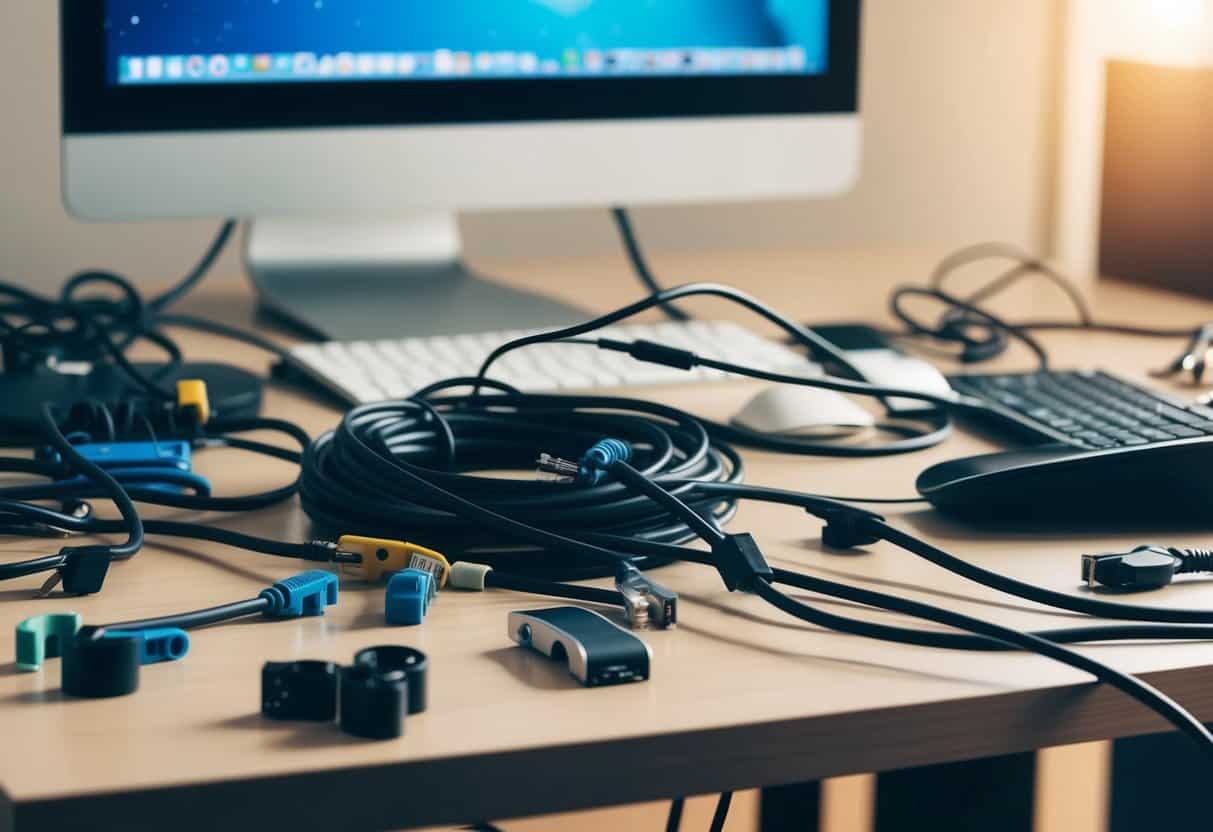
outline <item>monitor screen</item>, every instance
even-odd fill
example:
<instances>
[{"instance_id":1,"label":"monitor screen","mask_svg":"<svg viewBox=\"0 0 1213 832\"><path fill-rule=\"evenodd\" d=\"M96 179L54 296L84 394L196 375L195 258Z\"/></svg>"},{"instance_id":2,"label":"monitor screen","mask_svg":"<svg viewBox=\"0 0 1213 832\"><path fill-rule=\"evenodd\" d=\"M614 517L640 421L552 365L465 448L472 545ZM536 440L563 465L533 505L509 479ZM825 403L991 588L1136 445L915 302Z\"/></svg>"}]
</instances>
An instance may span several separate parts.
<instances>
[{"instance_id":1,"label":"monitor screen","mask_svg":"<svg viewBox=\"0 0 1213 832\"><path fill-rule=\"evenodd\" d=\"M829 0L206 0L106 0L104 24L109 85L151 85L405 81L593 78L700 75L816 75L828 71Z\"/></svg>"},{"instance_id":2,"label":"monitor screen","mask_svg":"<svg viewBox=\"0 0 1213 832\"><path fill-rule=\"evenodd\" d=\"M368 126L414 126L855 113L858 105L860 0L61 0L64 132L68 134Z\"/></svg>"}]
</instances>

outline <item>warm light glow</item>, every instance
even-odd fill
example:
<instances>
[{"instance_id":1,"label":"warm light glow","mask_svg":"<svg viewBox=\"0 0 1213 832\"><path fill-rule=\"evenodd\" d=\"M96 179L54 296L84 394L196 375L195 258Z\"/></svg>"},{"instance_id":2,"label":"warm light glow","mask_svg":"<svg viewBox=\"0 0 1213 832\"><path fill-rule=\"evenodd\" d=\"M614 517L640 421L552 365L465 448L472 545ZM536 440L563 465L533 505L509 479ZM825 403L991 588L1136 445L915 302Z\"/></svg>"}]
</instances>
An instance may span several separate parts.
<instances>
[{"instance_id":1,"label":"warm light glow","mask_svg":"<svg viewBox=\"0 0 1213 832\"><path fill-rule=\"evenodd\" d=\"M1213 62L1213 0L1101 0L1088 6L1097 17L1091 22L1104 30L1098 39L1107 45L1109 54L1113 57L1176 65L1199 65Z\"/></svg>"},{"instance_id":2,"label":"warm light glow","mask_svg":"<svg viewBox=\"0 0 1213 832\"><path fill-rule=\"evenodd\" d=\"M1161 26L1171 29L1185 29L1189 27L1203 25L1208 11L1206 0L1152 0L1149 3L1151 14Z\"/></svg>"}]
</instances>

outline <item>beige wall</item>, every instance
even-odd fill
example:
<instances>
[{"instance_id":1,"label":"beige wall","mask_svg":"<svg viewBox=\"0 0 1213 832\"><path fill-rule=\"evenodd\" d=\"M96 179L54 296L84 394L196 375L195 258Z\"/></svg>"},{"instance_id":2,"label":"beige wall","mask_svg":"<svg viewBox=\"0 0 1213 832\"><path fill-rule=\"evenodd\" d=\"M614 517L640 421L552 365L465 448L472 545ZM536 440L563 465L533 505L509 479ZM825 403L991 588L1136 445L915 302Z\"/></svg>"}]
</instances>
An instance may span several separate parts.
<instances>
[{"instance_id":1,"label":"beige wall","mask_svg":"<svg viewBox=\"0 0 1213 832\"><path fill-rule=\"evenodd\" d=\"M867 135L863 173L858 189L843 199L818 202L643 209L639 215L646 241L657 250L704 246L921 242L955 244L995 237L1038 247L1047 243L1053 127L1052 113L1060 0L866 0L863 93ZM199 252L214 222L129 225L87 225L67 217L60 204L58 170L57 3L52 0L3 0L0 13L0 278L52 287L73 269L101 265L141 278L168 280ZM469 216L464 223L469 252L474 256L554 252L564 254L612 250L614 239L601 210ZM225 267L234 271L237 262L230 253Z\"/></svg>"}]
</instances>

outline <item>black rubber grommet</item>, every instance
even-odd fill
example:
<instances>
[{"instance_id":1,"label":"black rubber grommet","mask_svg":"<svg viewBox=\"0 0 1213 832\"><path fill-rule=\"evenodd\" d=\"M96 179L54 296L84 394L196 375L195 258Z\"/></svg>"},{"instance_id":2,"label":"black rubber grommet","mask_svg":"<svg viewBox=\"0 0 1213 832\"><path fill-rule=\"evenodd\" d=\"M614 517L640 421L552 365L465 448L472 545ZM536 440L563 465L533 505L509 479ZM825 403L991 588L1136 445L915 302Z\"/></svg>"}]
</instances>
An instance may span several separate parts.
<instances>
[{"instance_id":1,"label":"black rubber grommet","mask_svg":"<svg viewBox=\"0 0 1213 832\"><path fill-rule=\"evenodd\" d=\"M402 673L408 678L408 714L423 713L427 707L427 679L428 661L426 655L421 651L408 647L396 645L385 645L361 650L354 656L354 665L373 668L382 675Z\"/></svg>"},{"instance_id":2,"label":"black rubber grommet","mask_svg":"<svg viewBox=\"0 0 1213 832\"><path fill-rule=\"evenodd\" d=\"M139 686L140 651L138 638L119 634L105 635L98 627L82 627L62 650L62 690L66 695L84 698L107 698L123 696L135 692Z\"/></svg>"},{"instance_id":3,"label":"black rubber grommet","mask_svg":"<svg viewBox=\"0 0 1213 832\"><path fill-rule=\"evenodd\" d=\"M340 698L340 727L344 732L353 736L370 739L396 739L404 734L404 720L407 708L408 677L402 672L381 674L372 667L359 664L341 669Z\"/></svg>"},{"instance_id":4,"label":"black rubber grommet","mask_svg":"<svg viewBox=\"0 0 1213 832\"><path fill-rule=\"evenodd\" d=\"M338 683L338 668L336 664L324 661L306 660L286 662L265 662L261 675L261 712L264 717L280 720L316 721L333 721L337 715Z\"/></svg>"}]
</instances>

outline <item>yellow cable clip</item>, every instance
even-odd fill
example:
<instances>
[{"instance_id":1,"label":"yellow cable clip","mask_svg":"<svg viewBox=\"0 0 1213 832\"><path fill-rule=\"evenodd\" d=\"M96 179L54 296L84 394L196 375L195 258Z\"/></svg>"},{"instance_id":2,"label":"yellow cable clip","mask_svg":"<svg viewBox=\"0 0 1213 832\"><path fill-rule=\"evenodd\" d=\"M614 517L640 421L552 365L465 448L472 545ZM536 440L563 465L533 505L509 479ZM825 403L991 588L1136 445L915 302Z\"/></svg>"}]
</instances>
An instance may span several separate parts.
<instances>
[{"instance_id":1,"label":"yellow cable clip","mask_svg":"<svg viewBox=\"0 0 1213 832\"><path fill-rule=\"evenodd\" d=\"M193 407L196 411L199 425L203 425L210 421L211 411L207 388L204 381L193 379L184 379L178 381L176 385L177 395L177 403L180 408L186 408Z\"/></svg>"},{"instance_id":2,"label":"yellow cable clip","mask_svg":"<svg viewBox=\"0 0 1213 832\"><path fill-rule=\"evenodd\" d=\"M430 574L440 588L445 587L451 566L441 553L413 544L402 541L363 537L355 535L343 535L338 542L339 551L360 555L360 564L348 564L349 570L356 576L372 582L377 581L385 574L410 569L420 569Z\"/></svg>"}]
</instances>

